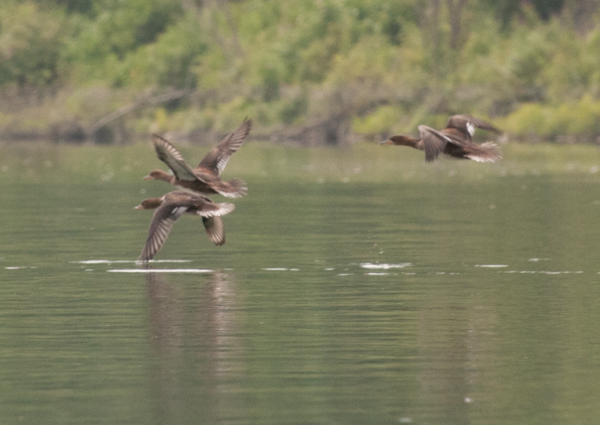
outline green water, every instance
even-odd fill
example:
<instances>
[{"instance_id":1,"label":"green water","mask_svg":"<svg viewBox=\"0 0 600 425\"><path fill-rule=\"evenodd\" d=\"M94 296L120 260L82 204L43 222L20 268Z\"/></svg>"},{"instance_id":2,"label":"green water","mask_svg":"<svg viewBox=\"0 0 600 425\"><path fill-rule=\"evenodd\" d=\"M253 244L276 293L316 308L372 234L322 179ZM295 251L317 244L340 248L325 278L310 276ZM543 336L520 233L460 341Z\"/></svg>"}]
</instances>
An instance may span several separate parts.
<instances>
[{"instance_id":1,"label":"green water","mask_svg":"<svg viewBox=\"0 0 600 425\"><path fill-rule=\"evenodd\" d=\"M224 218L228 240L222 248L211 245L196 217L182 217L153 264L154 273L141 273L134 261L145 242L151 212L132 209L144 198L164 194L169 188L164 182L144 182L141 177L160 164L148 145L112 148L4 144L0 149L0 424L505 424L594 423L600 415L600 286L600 226L600 154L594 147L507 146L503 163L493 165L447 160L425 165L421 152L364 145L345 150L283 148L250 143L231 159L224 177L246 179L250 195L235 201L236 210ZM191 163L207 149L182 147Z\"/></svg>"}]
</instances>

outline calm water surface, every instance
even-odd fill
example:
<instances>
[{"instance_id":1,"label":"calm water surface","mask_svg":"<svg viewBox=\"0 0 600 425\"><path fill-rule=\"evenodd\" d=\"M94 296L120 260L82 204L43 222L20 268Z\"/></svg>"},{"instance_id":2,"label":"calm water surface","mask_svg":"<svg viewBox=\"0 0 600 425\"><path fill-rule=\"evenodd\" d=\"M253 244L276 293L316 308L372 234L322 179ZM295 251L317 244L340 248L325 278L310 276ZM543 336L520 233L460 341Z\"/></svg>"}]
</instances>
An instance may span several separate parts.
<instances>
[{"instance_id":1,"label":"calm water surface","mask_svg":"<svg viewBox=\"0 0 600 425\"><path fill-rule=\"evenodd\" d=\"M446 161L405 171L399 163L398 174L373 182L351 167L351 177L322 178L317 171L300 180L271 172L245 175L251 194L235 201L237 209L225 218L227 244L217 248L206 239L200 219L182 217L148 271L133 263L144 243L151 213L131 208L144 198L167 192L168 185L138 179L157 162L148 156L149 165L134 163L126 172L83 177L48 165L49 171L8 177L3 181L0 230L0 424L504 424L595 423L600 415L600 345L599 328L600 176L595 172L554 173L534 172L510 173L500 166ZM303 158L298 169L312 170L311 159Z\"/></svg>"}]
</instances>

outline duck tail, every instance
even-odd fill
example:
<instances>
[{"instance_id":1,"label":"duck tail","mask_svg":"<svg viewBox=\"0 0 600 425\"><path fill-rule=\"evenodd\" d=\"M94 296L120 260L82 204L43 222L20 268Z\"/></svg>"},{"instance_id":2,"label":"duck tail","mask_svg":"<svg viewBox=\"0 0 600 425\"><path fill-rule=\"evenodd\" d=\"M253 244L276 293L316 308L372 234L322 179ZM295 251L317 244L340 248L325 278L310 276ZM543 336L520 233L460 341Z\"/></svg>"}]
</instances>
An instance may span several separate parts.
<instances>
[{"instance_id":1,"label":"duck tail","mask_svg":"<svg viewBox=\"0 0 600 425\"><path fill-rule=\"evenodd\" d=\"M502 153L499 147L496 143L488 141L483 143L482 144L472 148L467 155L464 156L468 158L478 162L483 162L494 163L500 161L503 157Z\"/></svg>"},{"instance_id":2,"label":"duck tail","mask_svg":"<svg viewBox=\"0 0 600 425\"><path fill-rule=\"evenodd\" d=\"M218 193L226 197L233 198L239 198L245 196L247 193L247 186L245 182L239 179L235 179L228 181L221 181L214 184L212 188Z\"/></svg>"},{"instance_id":3,"label":"duck tail","mask_svg":"<svg viewBox=\"0 0 600 425\"><path fill-rule=\"evenodd\" d=\"M215 216L221 216L226 215L230 213L235 209L235 205L231 203L227 202L223 203L217 203L218 210L216 212Z\"/></svg>"}]
</instances>

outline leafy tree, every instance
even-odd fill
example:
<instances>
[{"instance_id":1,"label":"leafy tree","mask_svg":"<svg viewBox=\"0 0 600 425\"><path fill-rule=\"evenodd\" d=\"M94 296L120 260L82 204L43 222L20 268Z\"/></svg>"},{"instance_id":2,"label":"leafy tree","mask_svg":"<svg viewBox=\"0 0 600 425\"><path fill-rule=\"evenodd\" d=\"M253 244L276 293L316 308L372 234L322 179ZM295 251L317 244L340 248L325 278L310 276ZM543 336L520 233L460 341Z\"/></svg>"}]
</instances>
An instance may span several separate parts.
<instances>
[{"instance_id":1,"label":"leafy tree","mask_svg":"<svg viewBox=\"0 0 600 425\"><path fill-rule=\"evenodd\" d=\"M45 8L49 8L57 6L65 9L69 13L79 13L92 16L93 15L94 7L95 0L33 0L38 4Z\"/></svg>"},{"instance_id":2,"label":"leafy tree","mask_svg":"<svg viewBox=\"0 0 600 425\"><path fill-rule=\"evenodd\" d=\"M19 86L41 86L49 84L57 80L60 52L64 42L66 18L60 10L43 11L34 2L25 2L23 3L13 3L0 8L0 85L13 84Z\"/></svg>"},{"instance_id":3,"label":"leafy tree","mask_svg":"<svg viewBox=\"0 0 600 425\"><path fill-rule=\"evenodd\" d=\"M127 1L111 0L100 0L94 4L95 16L93 20L86 20L78 21L79 29L77 36L71 39L65 51L64 58L66 62L75 66L76 72L80 77L90 76L98 78L104 76L115 77L115 69L120 68L119 62L125 59L128 54L143 46L154 42L167 27L178 19L182 13L181 5L171 0L131 0Z\"/></svg>"}]
</instances>

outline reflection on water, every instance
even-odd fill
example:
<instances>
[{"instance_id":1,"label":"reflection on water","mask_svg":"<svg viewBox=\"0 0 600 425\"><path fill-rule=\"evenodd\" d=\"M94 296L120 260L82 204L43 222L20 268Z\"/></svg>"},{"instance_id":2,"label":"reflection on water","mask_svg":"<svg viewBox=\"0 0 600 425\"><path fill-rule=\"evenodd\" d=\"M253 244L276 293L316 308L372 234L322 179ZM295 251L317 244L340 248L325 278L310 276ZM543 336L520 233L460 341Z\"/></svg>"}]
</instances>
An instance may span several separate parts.
<instances>
[{"instance_id":1,"label":"reflection on water","mask_svg":"<svg viewBox=\"0 0 600 425\"><path fill-rule=\"evenodd\" d=\"M152 386L155 414L158 423L176 423L185 420L199 421L205 423L216 423L218 419L230 415L236 403L236 391L227 385L230 376L240 377L243 372L243 351L236 327L235 313L238 309L235 302L235 284L231 275L215 271L190 294L183 288L166 280L164 274L146 273L146 282L149 304L149 319L151 326L151 342L158 359L152 374ZM190 382L199 381L203 387L202 396L191 405L185 403Z\"/></svg>"}]
</instances>

